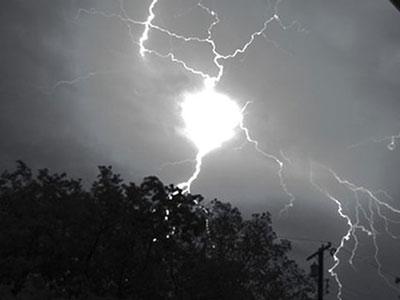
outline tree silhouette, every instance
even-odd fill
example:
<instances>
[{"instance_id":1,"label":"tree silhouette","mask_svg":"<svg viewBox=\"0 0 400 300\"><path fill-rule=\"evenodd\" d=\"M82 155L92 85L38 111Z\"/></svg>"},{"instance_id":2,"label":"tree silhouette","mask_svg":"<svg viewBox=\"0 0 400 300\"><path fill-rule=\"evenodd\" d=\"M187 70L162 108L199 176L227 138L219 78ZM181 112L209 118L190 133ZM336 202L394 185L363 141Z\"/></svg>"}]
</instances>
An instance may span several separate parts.
<instances>
[{"instance_id":1,"label":"tree silhouette","mask_svg":"<svg viewBox=\"0 0 400 300\"><path fill-rule=\"evenodd\" d=\"M200 195L183 194L175 185L165 186L157 177L146 177L139 186L133 183L125 184L119 175L113 173L110 167L100 167L98 177L87 191L78 180L70 179L64 174L50 174L48 170L39 170L36 177L24 163L20 162L14 172L4 172L0 179L0 299L180 299L184 300L237 299L309 299L313 294L312 284L294 262L287 257L290 247L289 241L278 241L272 228L270 215L266 213L253 215L251 219L244 220L238 210L229 204L215 200L205 206Z\"/></svg>"}]
</instances>

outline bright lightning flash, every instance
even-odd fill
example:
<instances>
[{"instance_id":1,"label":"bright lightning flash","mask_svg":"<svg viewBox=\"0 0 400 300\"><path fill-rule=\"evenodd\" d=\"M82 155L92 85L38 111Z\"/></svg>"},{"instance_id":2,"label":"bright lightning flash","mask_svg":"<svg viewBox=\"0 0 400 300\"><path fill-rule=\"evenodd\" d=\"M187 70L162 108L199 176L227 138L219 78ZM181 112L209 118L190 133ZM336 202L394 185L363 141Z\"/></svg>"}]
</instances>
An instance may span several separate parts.
<instances>
[{"instance_id":1,"label":"bright lightning flash","mask_svg":"<svg viewBox=\"0 0 400 300\"><path fill-rule=\"evenodd\" d=\"M224 95L215 91L213 85L206 85L205 89L198 93L185 95L183 103L181 105L182 111L182 117L185 123L185 135L194 143L198 150L196 158L196 169L194 173L188 181L178 185L185 192L190 192L191 183L196 179L200 171L203 157L212 151L220 147L225 142L232 138L235 133L235 129L242 123L243 117L242 111L235 101Z\"/></svg>"},{"instance_id":2,"label":"bright lightning flash","mask_svg":"<svg viewBox=\"0 0 400 300\"><path fill-rule=\"evenodd\" d=\"M218 52L216 43L213 37L213 31L221 20L216 12L207 7L201 1L196 5L211 16L214 20L207 28L208 36L204 38L183 36L153 23L156 17L155 10L159 0L152 0L148 8L148 14L146 20L142 21L131 19L124 7L124 0L120 0L120 14L108 13L94 9L80 9L78 13L77 18L82 14L95 15L100 15L107 18L116 18L127 26L130 37L133 43L138 45L140 54L143 58L146 54L151 54L161 58L169 60L180 65L187 71L195 75L201 76L204 81L204 89L196 94L187 94L182 104L182 117L185 123L185 134L195 145L198 150L196 157L196 166L194 174L185 182L178 185L186 192L190 192L190 187L192 183L199 175L203 157L211 151L219 147L233 136L236 126L244 132L247 142L253 144L256 150L266 158L274 160L278 166L278 174L282 188L290 198L290 203L284 209L291 207L295 198L288 190L283 178L283 161L276 156L265 152L259 148L258 141L252 138L249 131L243 124L243 115L249 101L241 110L233 100L215 91L215 87L224 74L224 62L228 60L233 59L242 54L249 48L258 37L263 37L270 41L265 34L269 23L276 22L283 30L298 26L296 22L286 27L282 22L278 14L278 6L282 0L277 0L273 6L271 16L265 20L259 30L252 33L244 45L227 54ZM203 72L193 67L187 62L176 57L173 52L161 53L151 48L145 47L151 31L161 32L173 39L185 42L194 42L210 45L213 58L213 62L218 70L217 74L212 75ZM140 39L136 41L133 35L133 26L144 26Z\"/></svg>"}]
</instances>

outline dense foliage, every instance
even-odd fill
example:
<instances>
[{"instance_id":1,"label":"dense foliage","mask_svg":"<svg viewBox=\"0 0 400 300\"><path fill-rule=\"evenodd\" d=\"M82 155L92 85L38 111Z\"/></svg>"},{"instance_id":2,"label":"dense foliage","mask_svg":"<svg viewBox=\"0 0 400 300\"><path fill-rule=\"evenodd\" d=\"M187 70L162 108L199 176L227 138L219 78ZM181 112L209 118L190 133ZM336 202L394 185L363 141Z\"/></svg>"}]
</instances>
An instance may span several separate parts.
<instances>
[{"instance_id":1,"label":"dense foliage","mask_svg":"<svg viewBox=\"0 0 400 300\"><path fill-rule=\"evenodd\" d=\"M204 207L201 195L186 195L174 186L165 186L155 177L148 177L138 186L133 183L124 184L119 175L114 174L110 167L100 167L99 176L88 191L83 188L80 181L67 178L65 174L51 174L46 170L40 170L36 177L24 163L20 162L13 173L4 172L0 179L0 299L185 299L202 300L225 299L229 300L288 299L308 299L312 292L312 286L305 275L287 255L290 248L289 242L278 240L271 226L271 219L269 213L257 214L245 221L238 210L229 204L215 200Z\"/></svg>"}]
</instances>

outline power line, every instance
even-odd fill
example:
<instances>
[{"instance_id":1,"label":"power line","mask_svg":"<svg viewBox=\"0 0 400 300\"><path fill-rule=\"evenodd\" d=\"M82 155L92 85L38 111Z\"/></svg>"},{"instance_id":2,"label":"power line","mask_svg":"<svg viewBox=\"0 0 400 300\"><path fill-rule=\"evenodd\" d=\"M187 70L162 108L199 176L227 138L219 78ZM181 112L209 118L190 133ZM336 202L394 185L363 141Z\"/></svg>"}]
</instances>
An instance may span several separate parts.
<instances>
[{"instance_id":1,"label":"power line","mask_svg":"<svg viewBox=\"0 0 400 300\"><path fill-rule=\"evenodd\" d=\"M326 240L322 240L307 238L299 237L295 237L280 235L278 235L277 238L290 240L299 241L309 242L316 243L328 243L330 242Z\"/></svg>"}]
</instances>

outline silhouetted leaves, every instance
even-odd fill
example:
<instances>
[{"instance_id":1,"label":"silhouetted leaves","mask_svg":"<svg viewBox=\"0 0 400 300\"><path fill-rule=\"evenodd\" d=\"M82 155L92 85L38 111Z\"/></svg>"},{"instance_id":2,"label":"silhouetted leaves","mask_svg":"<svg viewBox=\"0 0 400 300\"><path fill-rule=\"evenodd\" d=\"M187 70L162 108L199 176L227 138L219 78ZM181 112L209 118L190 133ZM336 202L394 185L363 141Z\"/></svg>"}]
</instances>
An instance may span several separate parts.
<instances>
[{"instance_id":1,"label":"silhouetted leaves","mask_svg":"<svg viewBox=\"0 0 400 300\"><path fill-rule=\"evenodd\" d=\"M251 219L245 221L238 210L229 204L215 200L204 207L201 195L186 195L173 185L165 186L157 177L148 177L138 186L133 183L125 184L119 175L113 173L111 167L100 167L98 177L87 192L78 180L70 179L64 174L51 174L46 170L40 170L36 177L24 163L19 162L13 173L3 172L0 182L0 298L9 299L45 299L191 299L196 300L225 299L229 300L242 299L307 299L313 289L307 278L294 262L286 257L291 245L286 241L278 241L272 229L270 215L266 213L253 215Z\"/></svg>"}]
</instances>

